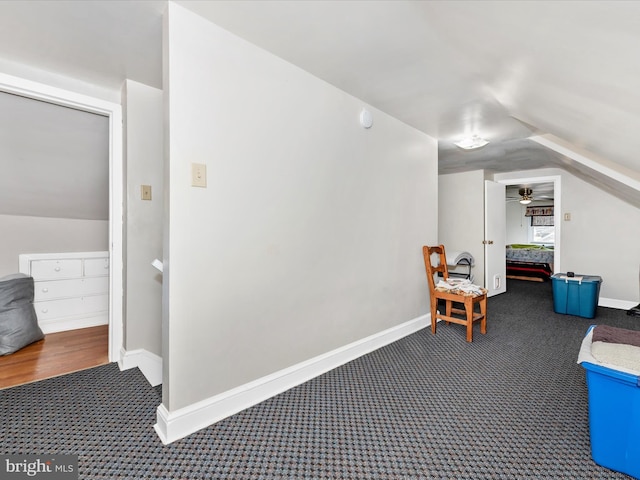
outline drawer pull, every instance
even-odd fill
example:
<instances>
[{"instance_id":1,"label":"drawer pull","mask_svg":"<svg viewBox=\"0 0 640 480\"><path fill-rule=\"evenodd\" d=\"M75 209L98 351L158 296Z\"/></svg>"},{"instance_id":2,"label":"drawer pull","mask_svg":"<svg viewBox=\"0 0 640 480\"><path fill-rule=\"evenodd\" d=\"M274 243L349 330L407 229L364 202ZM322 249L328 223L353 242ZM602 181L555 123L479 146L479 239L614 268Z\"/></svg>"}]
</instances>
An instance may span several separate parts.
<instances>
[{"instance_id":1,"label":"drawer pull","mask_svg":"<svg viewBox=\"0 0 640 480\"><path fill-rule=\"evenodd\" d=\"M49 289L48 291L48 288L44 287L46 288L42 288L42 292L44 293L48 293Z\"/></svg>"},{"instance_id":2,"label":"drawer pull","mask_svg":"<svg viewBox=\"0 0 640 480\"><path fill-rule=\"evenodd\" d=\"M60 270L60 267L58 266L53 269L57 272L61 271Z\"/></svg>"},{"instance_id":3,"label":"drawer pull","mask_svg":"<svg viewBox=\"0 0 640 480\"><path fill-rule=\"evenodd\" d=\"M48 308L43 308L42 311L42 313L48 313Z\"/></svg>"}]
</instances>

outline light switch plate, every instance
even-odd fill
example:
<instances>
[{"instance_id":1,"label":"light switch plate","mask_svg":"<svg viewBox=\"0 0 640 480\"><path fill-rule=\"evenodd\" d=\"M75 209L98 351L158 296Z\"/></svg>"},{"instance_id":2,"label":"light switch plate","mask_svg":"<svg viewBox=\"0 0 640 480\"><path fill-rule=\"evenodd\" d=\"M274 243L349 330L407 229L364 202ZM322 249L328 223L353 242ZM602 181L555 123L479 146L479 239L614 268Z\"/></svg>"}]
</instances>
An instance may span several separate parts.
<instances>
[{"instance_id":1,"label":"light switch plate","mask_svg":"<svg viewBox=\"0 0 640 480\"><path fill-rule=\"evenodd\" d=\"M206 180L206 164L193 163L191 164L192 182L192 186L197 187L201 187L206 188L207 185Z\"/></svg>"},{"instance_id":2,"label":"light switch plate","mask_svg":"<svg viewBox=\"0 0 640 480\"><path fill-rule=\"evenodd\" d=\"M151 185L141 185L141 199L144 200L151 200L152 198L152 192Z\"/></svg>"}]
</instances>

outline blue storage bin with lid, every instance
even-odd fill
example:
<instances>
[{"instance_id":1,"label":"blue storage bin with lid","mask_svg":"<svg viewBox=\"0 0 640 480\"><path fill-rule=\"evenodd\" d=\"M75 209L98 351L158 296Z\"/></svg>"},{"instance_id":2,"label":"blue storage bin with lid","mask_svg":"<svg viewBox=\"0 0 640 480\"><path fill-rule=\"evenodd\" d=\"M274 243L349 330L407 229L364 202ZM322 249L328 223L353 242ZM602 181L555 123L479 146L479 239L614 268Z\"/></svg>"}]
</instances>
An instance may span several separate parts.
<instances>
[{"instance_id":1,"label":"blue storage bin with lid","mask_svg":"<svg viewBox=\"0 0 640 480\"><path fill-rule=\"evenodd\" d=\"M621 370L600 365L594 358L582 353L591 347L590 333L595 326L591 326L584 341L579 362L585 370L588 393L589 424L592 458L599 465L640 479L640 376Z\"/></svg>"},{"instance_id":2,"label":"blue storage bin with lid","mask_svg":"<svg viewBox=\"0 0 640 480\"><path fill-rule=\"evenodd\" d=\"M555 313L573 315L588 318L594 318L598 304L600 287L602 280L601 276L575 274L574 276L570 276L565 273L557 273L551 276L552 283L554 308Z\"/></svg>"}]
</instances>

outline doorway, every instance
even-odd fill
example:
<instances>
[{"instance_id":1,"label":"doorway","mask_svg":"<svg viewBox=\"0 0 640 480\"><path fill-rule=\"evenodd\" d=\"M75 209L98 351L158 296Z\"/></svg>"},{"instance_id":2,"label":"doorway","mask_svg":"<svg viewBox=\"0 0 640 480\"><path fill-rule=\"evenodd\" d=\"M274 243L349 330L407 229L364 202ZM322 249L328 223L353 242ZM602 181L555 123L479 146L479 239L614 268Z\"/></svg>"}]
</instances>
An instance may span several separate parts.
<instances>
[{"instance_id":1,"label":"doorway","mask_svg":"<svg viewBox=\"0 0 640 480\"><path fill-rule=\"evenodd\" d=\"M507 192L505 202L513 208L520 210L521 214L517 212L511 214L520 218L524 218L523 208L526 208L519 201L522 196L519 190L523 188L529 188L532 192L524 192L534 200L538 194L538 200L545 200L548 205L551 198L553 205L553 259L552 274L561 271L561 254L562 250L561 231L562 210L561 205L561 178L558 174L553 176L526 177L498 180L504 184ZM533 238L531 227L523 222L520 226L520 233L517 232L518 228L510 232L511 236L507 233L507 244L514 243L522 244L537 243L544 243L541 238ZM511 219L507 217L507 230ZM527 241L511 241L515 239ZM506 213L509 217L509 207Z\"/></svg>"},{"instance_id":2,"label":"doorway","mask_svg":"<svg viewBox=\"0 0 640 480\"><path fill-rule=\"evenodd\" d=\"M123 227L122 223L123 213L123 175L122 152L123 138L121 105L111 102L5 74L0 74L0 91L57 105L100 115L107 117L109 126L108 155L109 159L108 244L110 263L109 277L108 354L110 362L119 361L123 334Z\"/></svg>"}]
</instances>

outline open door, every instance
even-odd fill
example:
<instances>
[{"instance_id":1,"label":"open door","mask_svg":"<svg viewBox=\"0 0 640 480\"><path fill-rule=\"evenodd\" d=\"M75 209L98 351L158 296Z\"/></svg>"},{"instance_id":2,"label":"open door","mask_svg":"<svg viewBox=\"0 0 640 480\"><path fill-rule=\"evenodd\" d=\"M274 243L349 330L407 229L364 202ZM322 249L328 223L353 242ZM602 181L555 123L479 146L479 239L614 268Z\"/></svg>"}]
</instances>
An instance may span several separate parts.
<instances>
[{"instance_id":1,"label":"open door","mask_svg":"<svg viewBox=\"0 0 640 480\"><path fill-rule=\"evenodd\" d=\"M506 292L506 259L505 255L506 239L506 217L505 184L485 180L484 210L485 226L484 248L485 260L485 287L488 291L488 296Z\"/></svg>"}]
</instances>

